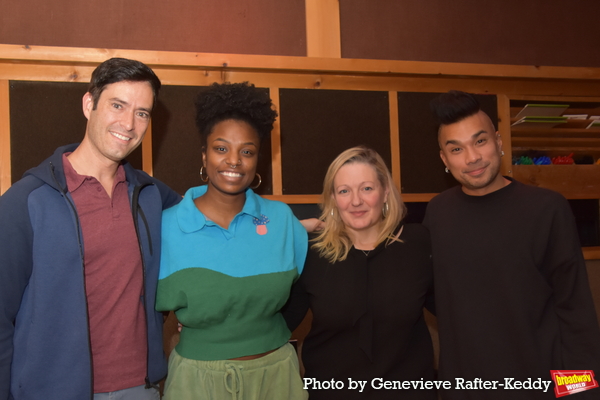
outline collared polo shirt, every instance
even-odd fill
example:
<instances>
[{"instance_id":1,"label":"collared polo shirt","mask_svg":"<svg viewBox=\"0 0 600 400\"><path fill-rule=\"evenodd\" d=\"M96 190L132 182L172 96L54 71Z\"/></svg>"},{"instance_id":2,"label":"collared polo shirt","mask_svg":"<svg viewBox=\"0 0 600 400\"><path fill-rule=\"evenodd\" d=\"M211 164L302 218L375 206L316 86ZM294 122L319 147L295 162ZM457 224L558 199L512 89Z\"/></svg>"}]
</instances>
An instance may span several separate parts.
<instances>
[{"instance_id":1,"label":"collared polo shirt","mask_svg":"<svg viewBox=\"0 0 600 400\"><path fill-rule=\"evenodd\" d=\"M127 182L123 166L119 165L110 197L97 178L77 174L69 161L66 153L62 159L68 188L76 207L83 238L85 282L87 298L95 393L115 391L143 384L146 375L147 345L145 315L141 298L143 290L143 276L141 255L130 207Z\"/></svg>"},{"instance_id":2,"label":"collared polo shirt","mask_svg":"<svg viewBox=\"0 0 600 400\"><path fill-rule=\"evenodd\" d=\"M163 213L161 265L157 296L157 311L174 310L183 326L177 352L184 357L199 360L221 360L262 353L280 347L289 339L290 333L280 312L288 298L291 286L301 272L305 261L308 244L306 231L286 204L261 198L250 189L246 190L246 200L243 208L226 229L207 219L195 206L194 199L206 193L206 185L189 189L182 202Z\"/></svg>"}]
</instances>

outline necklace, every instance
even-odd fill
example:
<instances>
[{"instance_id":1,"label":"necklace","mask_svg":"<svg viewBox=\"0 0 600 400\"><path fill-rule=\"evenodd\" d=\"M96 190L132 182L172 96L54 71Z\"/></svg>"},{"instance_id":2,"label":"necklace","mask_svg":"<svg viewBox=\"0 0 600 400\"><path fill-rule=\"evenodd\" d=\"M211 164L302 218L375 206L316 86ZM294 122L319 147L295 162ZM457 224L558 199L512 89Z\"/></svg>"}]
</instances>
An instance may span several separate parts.
<instances>
[{"instance_id":1,"label":"necklace","mask_svg":"<svg viewBox=\"0 0 600 400\"><path fill-rule=\"evenodd\" d=\"M371 250L366 251L364 250L360 250L366 255L364 256L368 256Z\"/></svg>"}]
</instances>

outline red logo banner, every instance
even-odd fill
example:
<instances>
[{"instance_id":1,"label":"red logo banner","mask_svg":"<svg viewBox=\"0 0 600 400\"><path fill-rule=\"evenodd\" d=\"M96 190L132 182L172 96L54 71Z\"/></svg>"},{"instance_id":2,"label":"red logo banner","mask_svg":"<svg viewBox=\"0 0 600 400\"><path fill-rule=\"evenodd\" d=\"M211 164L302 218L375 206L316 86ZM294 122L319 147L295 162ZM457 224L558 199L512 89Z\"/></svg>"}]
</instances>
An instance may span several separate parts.
<instances>
[{"instance_id":1,"label":"red logo banner","mask_svg":"<svg viewBox=\"0 0 600 400\"><path fill-rule=\"evenodd\" d=\"M555 394L557 398L560 397L600 387L594 376L594 372L591 370L551 370L551 377L555 384Z\"/></svg>"}]
</instances>

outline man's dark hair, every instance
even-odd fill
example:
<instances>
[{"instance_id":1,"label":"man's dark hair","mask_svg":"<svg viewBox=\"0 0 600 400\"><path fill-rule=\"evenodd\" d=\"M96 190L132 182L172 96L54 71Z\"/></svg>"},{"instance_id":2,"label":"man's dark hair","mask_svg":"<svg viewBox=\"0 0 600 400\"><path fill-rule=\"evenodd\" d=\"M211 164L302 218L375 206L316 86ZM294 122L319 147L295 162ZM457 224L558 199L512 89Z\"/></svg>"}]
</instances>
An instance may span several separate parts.
<instances>
[{"instance_id":1,"label":"man's dark hair","mask_svg":"<svg viewBox=\"0 0 600 400\"><path fill-rule=\"evenodd\" d=\"M148 66L139 61L122 58L112 58L103 62L93 71L88 91L92 95L93 101L93 109L96 109L100 97L107 85L123 81L138 82L148 82L152 88L155 104L161 85L160 80Z\"/></svg>"},{"instance_id":2,"label":"man's dark hair","mask_svg":"<svg viewBox=\"0 0 600 400\"><path fill-rule=\"evenodd\" d=\"M460 121L479 112L480 110L480 105L478 101L472 94L460 91L452 90L443 94L442 94L431 101L430 105L431 109L438 121L440 125L449 125Z\"/></svg>"},{"instance_id":3,"label":"man's dark hair","mask_svg":"<svg viewBox=\"0 0 600 400\"><path fill-rule=\"evenodd\" d=\"M214 83L200 92L195 102L196 110L196 125L201 135L202 145L204 149L208 137L216 124L226 120L236 120L245 122L255 129L258 134L260 142L270 135L277 114L267 91L256 87L248 82L241 83Z\"/></svg>"}]
</instances>

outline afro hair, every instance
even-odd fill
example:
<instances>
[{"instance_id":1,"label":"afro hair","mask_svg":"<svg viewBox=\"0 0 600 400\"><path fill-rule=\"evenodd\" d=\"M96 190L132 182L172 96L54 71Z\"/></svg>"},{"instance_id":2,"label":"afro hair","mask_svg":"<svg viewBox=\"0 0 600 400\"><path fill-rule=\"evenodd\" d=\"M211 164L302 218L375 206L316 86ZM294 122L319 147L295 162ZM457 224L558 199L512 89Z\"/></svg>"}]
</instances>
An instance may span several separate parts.
<instances>
[{"instance_id":1,"label":"afro hair","mask_svg":"<svg viewBox=\"0 0 600 400\"><path fill-rule=\"evenodd\" d=\"M257 131L261 142L270 135L275 120L278 114L275 110L267 90L258 88L247 82L241 83L214 83L200 92L195 102L196 110L196 124L202 138L202 145L205 146L208 137L217 123L227 120L238 120L245 121Z\"/></svg>"}]
</instances>

